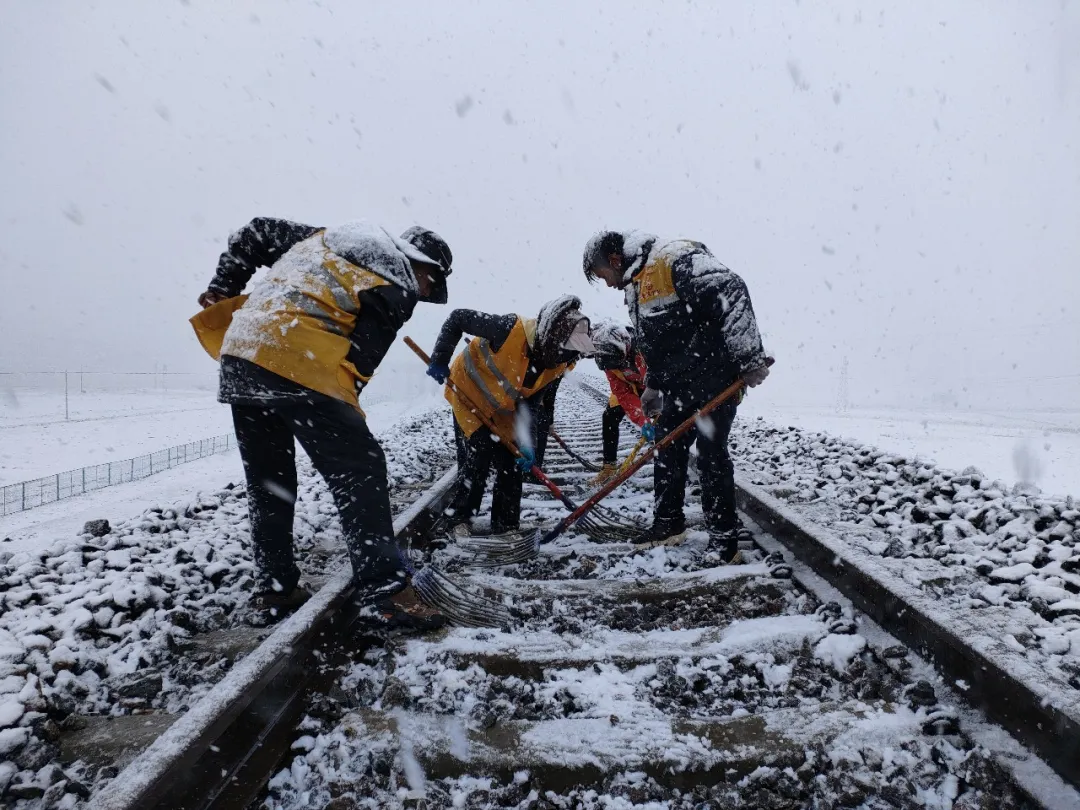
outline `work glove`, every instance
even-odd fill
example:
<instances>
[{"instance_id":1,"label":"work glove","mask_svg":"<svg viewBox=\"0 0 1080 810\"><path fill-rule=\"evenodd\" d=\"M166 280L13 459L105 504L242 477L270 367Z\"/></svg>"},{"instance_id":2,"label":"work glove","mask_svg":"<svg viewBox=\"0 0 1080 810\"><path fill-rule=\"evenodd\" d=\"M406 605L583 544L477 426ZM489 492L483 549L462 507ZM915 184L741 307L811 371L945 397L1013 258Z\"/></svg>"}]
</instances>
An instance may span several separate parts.
<instances>
[{"instance_id":1,"label":"work glove","mask_svg":"<svg viewBox=\"0 0 1080 810\"><path fill-rule=\"evenodd\" d=\"M770 371L767 365L763 365L753 369L744 371L742 377L747 386L752 388L761 384L769 376Z\"/></svg>"},{"instance_id":2,"label":"work glove","mask_svg":"<svg viewBox=\"0 0 1080 810\"><path fill-rule=\"evenodd\" d=\"M653 443L656 441L657 433L657 428L656 424L648 420L641 428L641 436L648 442Z\"/></svg>"},{"instance_id":3,"label":"work glove","mask_svg":"<svg viewBox=\"0 0 1080 810\"><path fill-rule=\"evenodd\" d=\"M199 296L198 301L199 305L205 309L229 297L228 295L217 291L208 289Z\"/></svg>"},{"instance_id":4,"label":"work glove","mask_svg":"<svg viewBox=\"0 0 1080 810\"><path fill-rule=\"evenodd\" d=\"M659 413L661 409L663 396L659 390L648 387L642 392L641 399L641 406L644 413L647 417L651 417Z\"/></svg>"},{"instance_id":5,"label":"work glove","mask_svg":"<svg viewBox=\"0 0 1080 810\"><path fill-rule=\"evenodd\" d=\"M441 384L444 384L450 375L450 370L448 366L443 365L439 365L432 363L428 368L426 374Z\"/></svg>"},{"instance_id":6,"label":"work glove","mask_svg":"<svg viewBox=\"0 0 1080 810\"><path fill-rule=\"evenodd\" d=\"M535 453L531 448L523 447L519 448L521 455L515 462L518 469L523 473L528 473L536 463Z\"/></svg>"}]
</instances>

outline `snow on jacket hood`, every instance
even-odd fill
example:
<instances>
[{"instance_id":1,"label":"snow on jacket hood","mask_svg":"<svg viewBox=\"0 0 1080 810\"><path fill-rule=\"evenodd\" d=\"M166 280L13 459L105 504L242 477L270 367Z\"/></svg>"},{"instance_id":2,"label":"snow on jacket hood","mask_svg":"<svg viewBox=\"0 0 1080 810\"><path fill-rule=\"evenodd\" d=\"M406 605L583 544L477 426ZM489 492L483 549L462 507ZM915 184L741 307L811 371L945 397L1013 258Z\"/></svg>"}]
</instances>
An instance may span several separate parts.
<instances>
[{"instance_id":1,"label":"snow on jacket hood","mask_svg":"<svg viewBox=\"0 0 1080 810\"><path fill-rule=\"evenodd\" d=\"M548 352L555 352L569 336L571 329L567 329L563 321L570 312L576 310L580 313L581 301L578 297L571 295L564 295L545 303L540 309L537 320L536 341L538 345Z\"/></svg>"},{"instance_id":2,"label":"snow on jacket hood","mask_svg":"<svg viewBox=\"0 0 1080 810\"><path fill-rule=\"evenodd\" d=\"M326 247L351 263L365 268L387 281L404 289L415 296L419 296L419 287L411 266L410 257L417 252L415 248L377 225L364 220L354 220L325 230L323 237ZM432 261L424 257L424 262Z\"/></svg>"},{"instance_id":3,"label":"snow on jacket hood","mask_svg":"<svg viewBox=\"0 0 1080 810\"><path fill-rule=\"evenodd\" d=\"M623 239L624 271L623 280L624 284L629 283L633 277L642 267L651 247L658 242L658 237L654 234L639 230L622 232Z\"/></svg>"}]
</instances>

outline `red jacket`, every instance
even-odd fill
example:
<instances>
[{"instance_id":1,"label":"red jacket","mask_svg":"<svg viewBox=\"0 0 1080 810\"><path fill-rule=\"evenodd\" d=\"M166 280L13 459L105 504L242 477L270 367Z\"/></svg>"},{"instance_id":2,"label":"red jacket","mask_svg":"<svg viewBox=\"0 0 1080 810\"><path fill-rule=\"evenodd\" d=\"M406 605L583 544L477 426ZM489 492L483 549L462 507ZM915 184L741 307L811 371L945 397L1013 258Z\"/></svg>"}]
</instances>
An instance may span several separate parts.
<instances>
[{"instance_id":1,"label":"red jacket","mask_svg":"<svg viewBox=\"0 0 1080 810\"><path fill-rule=\"evenodd\" d=\"M614 398L630 420L639 427L645 425L646 419L641 407L640 397L645 387L644 382L647 370L643 356L639 352L635 357L635 365L634 369L614 370L609 370L605 372Z\"/></svg>"}]
</instances>

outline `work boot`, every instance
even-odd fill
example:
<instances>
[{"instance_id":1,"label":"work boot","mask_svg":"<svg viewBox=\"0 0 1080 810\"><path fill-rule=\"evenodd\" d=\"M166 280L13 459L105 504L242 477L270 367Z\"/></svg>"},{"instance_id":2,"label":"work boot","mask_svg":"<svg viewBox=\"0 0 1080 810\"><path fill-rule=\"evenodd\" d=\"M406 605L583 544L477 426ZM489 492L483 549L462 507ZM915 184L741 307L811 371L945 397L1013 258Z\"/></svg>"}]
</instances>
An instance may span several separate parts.
<instances>
[{"instance_id":1,"label":"work boot","mask_svg":"<svg viewBox=\"0 0 1080 810\"><path fill-rule=\"evenodd\" d=\"M361 615L381 630L397 634L416 633L425 633L441 628L448 623L447 617L437 609L432 607L421 601L411 584L390 597L362 610Z\"/></svg>"},{"instance_id":2,"label":"work boot","mask_svg":"<svg viewBox=\"0 0 1080 810\"><path fill-rule=\"evenodd\" d=\"M466 537L475 536L470 520L467 519L453 524L448 531L450 538L456 540Z\"/></svg>"},{"instance_id":3,"label":"work boot","mask_svg":"<svg viewBox=\"0 0 1080 810\"><path fill-rule=\"evenodd\" d=\"M294 612L310 599L313 594L306 584L300 583L289 592L271 589L260 591L254 594L251 600L252 607L269 619L277 619Z\"/></svg>"},{"instance_id":4,"label":"work boot","mask_svg":"<svg viewBox=\"0 0 1080 810\"><path fill-rule=\"evenodd\" d=\"M587 486L591 489L598 489L614 477L618 469L615 463L609 462L604 462L600 470L594 478L590 479Z\"/></svg>"},{"instance_id":5,"label":"work boot","mask_svg":"<svg viewBox=\"0 0 1080 810\"><path fill-rule=\"evenodd\" d=\"M660 546L672 546L680 544L686 538L686 531L685 520L681 518L675 521L660 519L655 519L652 525L643 533L631 541L631 546L636 550L645 550Z\"/></svg>"},{"instance_id":6,"label":"work boot","mask_svg":"<svg viewBox=\"0 0 1080 810\"><path fill-rule=\"evenodd\" d=\"M707 551L718 554L722 563L726 565L741 564L743 560L738 544L739 543L738 530L723 530L709 529Z\"/></svg>"}]
</instances>

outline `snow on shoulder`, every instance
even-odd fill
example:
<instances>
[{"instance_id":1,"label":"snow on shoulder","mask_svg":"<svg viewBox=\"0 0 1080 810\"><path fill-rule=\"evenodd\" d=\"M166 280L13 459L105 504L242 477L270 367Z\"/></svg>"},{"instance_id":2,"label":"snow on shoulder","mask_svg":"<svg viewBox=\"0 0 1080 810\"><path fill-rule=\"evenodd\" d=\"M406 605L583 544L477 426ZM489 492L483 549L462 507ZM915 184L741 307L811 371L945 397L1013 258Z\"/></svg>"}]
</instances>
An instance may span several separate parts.
<instances>
[{"instance_id":1,"label":"snow on shoulder","mask_svg":"<svg viewBox=\"0 0 1080 810\"><path fill-rule=\"evenodd\" d=\"M661 240L654 234L640 230L631 230L623 234L623 252L625 256L635 258L642 255L647 245L666 242L670 240Z\"/></svg>"},{"instance_id":2,"label":"snow on shoulder","mask_svg":"<svg viewBox=\"0 0 1080 810\"><path fill-rule=\"evenodd\" d=\"M381 227L365 220L354 220L325 230L323 237L324 244L334 253L352 263L370 270L377 275L415 295L419 295L419 289L402 241Z\"/></svg>"}]
</instances>

